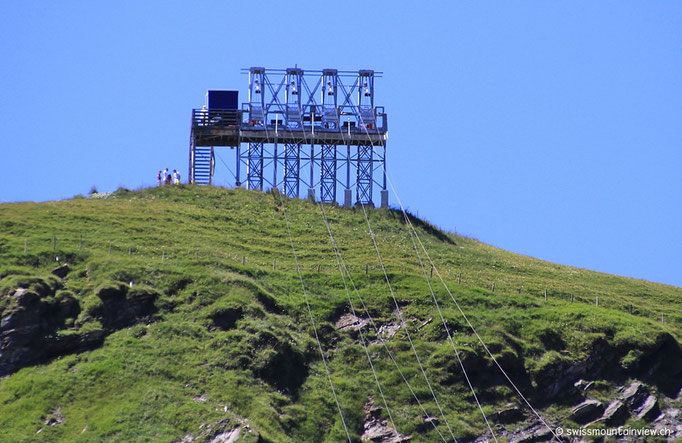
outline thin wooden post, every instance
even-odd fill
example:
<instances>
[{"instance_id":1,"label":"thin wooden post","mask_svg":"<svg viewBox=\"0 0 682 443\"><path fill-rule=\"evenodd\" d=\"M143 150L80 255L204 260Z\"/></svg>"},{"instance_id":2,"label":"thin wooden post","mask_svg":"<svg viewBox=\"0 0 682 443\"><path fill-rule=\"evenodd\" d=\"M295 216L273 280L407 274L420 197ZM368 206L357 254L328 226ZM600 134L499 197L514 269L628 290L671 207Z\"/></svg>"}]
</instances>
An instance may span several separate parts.
<instances>
[{"instance_id":1,"label":"thin wooden post","mask_svg":"<svg viewBox=\"0 0 682 443\"><path fill-rule=\"evenodd\" d=\"M110 257L112 249L112 244L111 241L109 245L108 254Z\"/></svg>"},{"instance_id":2,"label":"thin wooden post","mask_svg":"<svg viewBox=\"0 0 682 443\"><path fill-rule=\"evenodd\" d=\"M273 259L272 270L275 271L276 271L276 259Z\"/></svg>"},{"instance_id":3,"label":"thin wooden post","mask_svg":"<svg viewBox=\"0 0 682 443\"><path fill-rule=\"evenodd\" d=\"M663 324L664 320L664 315L665 314L661 313L661 321Z\"/></svg>"},{"instance_id":4,"label":"thin wooden post","mask_svg":"<svg viewBox=\"0 0 682 443\"><path fill-rule=\"evenodd\" d=\"M458 284L461 284L461 280L462 278L461 273L458 273L457 278Z\"/></svg>"},{"instance_id":5,"label":"thin wooden post","mask_svg":"<svg viewBox=\"0 0 682 443\"><path fill-rule=\"evenodd\" d=\"M430 270L430 278L433 278L433 272L434 268L432 264Z\"/></svg>"},{"instance_id":6,"label":"thin wooden post","mask_svg":"<svg viewBox=\"0 0 682 443\"><path fill-rule=\"evenodd\" d=\"M368 275L369 270L369 266L366 262L365 270L365 274Z\"/></svg>"},{"instance_id":7,"label":"thin wooden post","mask_svg":"<svg viewBox=\"0 0 682 443\"><path fill-rule=\"evenodd\" d=\"M574 301L574 295L571 291L570 296L570 300L572 304Z\"/></svg>"},{"instance_id":8,"label":"thin wooden post","mask_svg":"<svg viewBox=\"0 0 682 443\"><path fill-rule=\"evenodd\" d=\"M165 260L166 252L164 248L162 251L162 262L166 261Z\"/></svg>"},{"instance_id":9,"label":"thin wooden post","mask_svg":"<svg viewBox=\"0 0 682 443\"><path fill-rule=\"evenodd\" d=\"M496 292L495 291L496 286L494 282L491 287L492 292Z\"/></svg>"},{"instance_id":10,"label":"thin wooden post","mask_svg":"<svg viewBox=\"0 0 682 443\"><path fill-rule=\"evenodd\" d=\"M599 304L599 299L598 294L595 299L595 304L598 308Z\"/></svg>"},{"instance_id":11,"label":"thin wooden post","mask_svg":"<svg viewBox=\"0 0 682 443\"><path fill-rule=\"evenodd\" d=\"M242 265L245 265L246 257L244 256L242 256Z\"/></svg>"},{"instance_id":12,"label":"thin wooden post","mask_svg":"<svg viewBox=\"0 0 682 443\"><path fill-rule=\"evenodd\" d=\"M133 257L132 256L132 249L133 248L129 247L129 256Z\"/></svg>"},{"instance_id":13,"label":"thin wooden post","mask_svg":"<svg viewBox=\"0 0 682 443\"><path fill-rule=\"evenodd\" d=\"M546 302L548 298L548 293L547 289L544 289L544 298Z\"/></svg>"},{"instance_id":14,"label":"thin wooden post","mask_svg":"<svg viewBox=\"0 0 682 443\"><path fill-rule=\"evenodd\" d=\"M319 264L317 264L317 271L318 275L320 273L321 265Z\"/></svg>"},{"instance_id":15,"label":"thin wooden post","mask_svg":"<svg viewBox=\"0 0 682 443\"><path fill-rule=\"evenodd\" d=\"M56 246L57 240L55 235L53 233L53 251L55 251L56 250Z\"/></svg>"},{"instance_id":16,"label":"thin wooden post","mask_svg":"<svg viewBox=\"0 0 682 443\"><path fill-rule=\"evenodd\" d=\"M82 248L83 243L82 234L79 234L79 250L83 249Z\"/></svg>"},{"instance_id":17,"label":"thin wooden post","mask_svg":"<svg viewBox=\"0 0 682 443\"><path fill-rule=\"evenodd\" d=\"M520 294L521 294L522 290L522 288L520 287L517 288L517 293Z\"/></svg>"}]
</instances>

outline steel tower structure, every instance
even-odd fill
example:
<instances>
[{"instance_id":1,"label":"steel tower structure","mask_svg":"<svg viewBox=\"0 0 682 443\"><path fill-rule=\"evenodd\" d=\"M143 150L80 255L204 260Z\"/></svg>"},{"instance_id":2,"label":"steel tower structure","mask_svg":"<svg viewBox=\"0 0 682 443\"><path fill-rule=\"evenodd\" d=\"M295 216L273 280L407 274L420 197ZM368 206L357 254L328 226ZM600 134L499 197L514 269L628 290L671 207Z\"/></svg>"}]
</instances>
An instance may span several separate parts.
<instances>
[{"instance_id":1,"label":"steel tower structure","mask_svg":"<svg viewBox=\"0 0 682 443\"><path fill-rule=\"evenodd\" d=\"M315 200L315 190L319 189L320 201L329 203L338 201L337 188L343 188L343 205L352 206L354 189L356 204L374 205L374 185L380 187L381 207L388 207L388 192L386 186L386 143L388 136L387 116L383 107L374 105L375 80L381 73L370 70L340 71L333 69L306 71L299 68L271 69L254 67L243 70L248 75L249 83L246 102L238 109L215 109L210 106L193 110L190 143L189 177L192 184L212 184L215 166L214 151L216 147L236 148L236 185L259 190L276 187L288 197L300 197L302 187L307 188L307 197Z\"/></svg>"}]
</instances>

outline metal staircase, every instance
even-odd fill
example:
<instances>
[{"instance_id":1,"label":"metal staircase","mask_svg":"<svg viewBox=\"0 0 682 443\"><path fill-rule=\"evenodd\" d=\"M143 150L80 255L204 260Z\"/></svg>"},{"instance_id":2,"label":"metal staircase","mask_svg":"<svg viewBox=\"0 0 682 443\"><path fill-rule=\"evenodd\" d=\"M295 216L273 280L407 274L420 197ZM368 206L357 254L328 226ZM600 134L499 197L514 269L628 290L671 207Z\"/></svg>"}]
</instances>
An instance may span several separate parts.
<instances>
[{"instance_id":1,"label":"metal staircase","mask_svg":"<svg viewBox=\"0 0 682 443\"><path fill-rule=\"evenodd\" d=\"M190 167L190 183L201 185L211 185L215 163L215 160L213 147L197 146L191 146Z\"/></svg>"}]
</instances>

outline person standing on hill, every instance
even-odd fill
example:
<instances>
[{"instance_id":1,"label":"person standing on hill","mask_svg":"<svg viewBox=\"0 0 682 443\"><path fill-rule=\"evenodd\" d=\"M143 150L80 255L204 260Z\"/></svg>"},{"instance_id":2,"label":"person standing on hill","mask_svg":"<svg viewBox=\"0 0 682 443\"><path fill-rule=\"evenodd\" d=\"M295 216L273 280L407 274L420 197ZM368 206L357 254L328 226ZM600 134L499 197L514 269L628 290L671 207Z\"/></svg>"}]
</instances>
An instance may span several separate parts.
<instances>
[{"instance_id":1,"label":"person standing on hill","mask_svg":"<svg viewBox=\"0 0 682 443\"><path fill-rule=\"evenodd\" d=\"M170 186L172 183L172 178L170 174L166 174L165 183L166 186Z\"/></svg>"},{"instance_id":2,"label":"person standing on hill","mask_svg":"<svg viewBox=\"0 0 682 443\"><path fill-rule=\"evenodd\" d=\"M180 185L181 182L180 181L181 177L179 171L174 170L174 184L176 185Z\"/></svg>"},{"instance_id":3,"label":"person standing on hill","mask_svg":"<svg viewBox=\"0 0 682 443\"><path fill-rule=\"evenodd\" d=\"M163 172L163 177L164 183L166 183L168 178L169 172L168 173L168 168L165 168Z\"/></svg>"},{"instance_id":4,"label":"person standing on hill","mask_svg":"<svg viewBox=\"0 0 682 443\"><path fill-rule=\"evenodd\" d=\"M157 174L158 187L162 185L162 172L160 169Z\"/></svg>"}]
</instances>

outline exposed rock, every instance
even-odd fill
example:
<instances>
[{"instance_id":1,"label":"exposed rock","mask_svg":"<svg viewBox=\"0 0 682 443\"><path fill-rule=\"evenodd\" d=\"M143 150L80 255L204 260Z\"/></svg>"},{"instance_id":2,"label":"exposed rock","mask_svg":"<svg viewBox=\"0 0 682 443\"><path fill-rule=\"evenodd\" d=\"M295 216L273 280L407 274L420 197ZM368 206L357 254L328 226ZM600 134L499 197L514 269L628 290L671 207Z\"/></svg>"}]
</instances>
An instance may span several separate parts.
<instances>
[{"instance_id":1,"label":"exposed rock","mask_svg":"<svg viewBox=\"0 0 682 443\"><path fill-rule=\"evenodd\" d=\"M630 408L634 408L640 405L648 395L648 389L642 383L638 382L634 382L622 391L621 398Z\"/></svg>"},{"instance_id":2,"label":"exposed rock","mask_svg":"<svg viewBox=\"0 0 682 443\"><path fill-rule=\"evenodd\" d=\"M350 329L351 330L357 331L363 328L369 323L369 319L363 319L354 315L350 313L347 313L343 315L335 322L334 327L338 330Z\"/></svg>"},{"instance_id":3,"label":"exposed rock","mask_svg":"<svg viewBox=\"0 0 682 443\"><path fill-rule=\"evenodd\" d=\"M524 419L525 415L522 409L516 406L509 406L501 410L494 412L489 418L494 422L502 424L506 424L518 422Z\"/></svg>"},{"instance_id":4,"label":"exposed rock","mask_svg":"<svg viewBox=\"0 0 682 443\"><path fill-rule=\"evenodd\" d=\"M229 431L223 432L216 435L211 441L211 443L233 443L237 441L241 432L241 427L237 427Z\"/></svg>"},{"instance_id":5,"label":"exposed rock","mask_svg":"<svg viewBox=\"0 0 682 443\"><path fill-rule=\"evenodd\" d=\"M670 433L668 436L668 441L677 441L677 439L682 438L682 414L679 408L669 408L664 410L662 414L654 421L654 429L661 431L665 430Z\"/></svg>"},{"instance_id":6,"label":"exposed rock","mask_svg":"<svg viewBox=\"0 0 682 443\"><path fill-rule=\"evenodd\" d=\"M590 389L593 386L594 382L592 381L588 381L581 379L574 383L574 387L579 391L586 391Z\"/></svg>"},{"instance_id":7,"label":"exposed rock","mask_svg":"<svg viewBox=\"0 0 682 443\"><path fill-rule=\"evenodd\" d=\"M70 272L70 268L67 263L63 265L59 266L51 270L51 273L56 276L63 279Z\"/></svg>"},{"instance_id":8,"label":"exposed rock","mask_svg":"<svg viewBox=\"0 0 682 443\"><path fill-rule=\"evenodd\" d=\"M537 424L515 431L509 435L508 439L509 443L529 443L549 441L554 437L552 433L543 423L535 423Z\"/></svg>"},{"instance_id":9,"label":"exposed rock","mask_svg":"<svg viewBox=\"0 0 682 443\"><path fill-rule=\"evenodd\" d=\"M64 424L65 420L64 416L62 414L61 407L58 407L45 418L44 423L49 426L54 426Z\"/></svg>"},{"instance_id":10,"label":"exposed rock","mask_svg":"<svg viewBox=\"0 0 682 443\"><path fill-rule=\"evenodd\" d=\"M365 421L363 427L364 431L361 437L361 441L368 441L386 443L398 443L410 440L411 436L403 436L394 428L389 424L387 419L380 417L381 407L374 404L374 399L370 396L364 407L365 413Z\"/></svg>"},{"instance_id":11,"label":"exposed rock","mask_svg":"<svg viewBox=\"0 0 682 443\"><path fill-rule=\"evenodd\" d=\"M200 396L193 397L193 400L198 403L205 403L208 399L209 398L205 395L207 394L203 394Z\"/></svg>"},{"instance_id":12,"label":"exposed rock","mask_svg":"<svg viewBox=\"0 0 682 443\"><path fill-rule=\"evenodd\" d=\"M597 419L604 413L604 405L599 401L591 399L588 399L573 408L570 419L577 423L584 424Z\"/></svg>"},{"instance_id":13,"label":"exposed rock","mask_svg":"<svg viewBox=\"0 0 682 443\"><path fill-rule=\"evenodd\" d=\"M656 397L650 394L644 401L642 405L634 411L639 419L643 419L650 422L657 418L660 414L660 408Z\"/></svg>"},{"instance_id":14,"label":"exposed rock","mask_svg":"<svg viewBox=\"0 0 682 443\"><path fill-rule=\"evenodd\" d=\"M67 341L73 340L73 336L57 336L54 331L63 327L66 318L72 318L78 315L80 308L77 301L68 293L55 297L54 286L49 293L41 284L31 285L31 289L19 288L10 293L11 303L0 320L0 376L11 373L22 367L39 362L60 353Z\"/></svg>"},{"instance_id":15,"label":"exposed rock","mask_svg":"<svg viewBox=\"0 0 682 443\"><path fill-rule=\"evenodd\" d=\"M625 403L619 400L614 400L609 404L604 413L601 419L603 421L610 426L617 426L623 424L627 419L629 415L628 409Z\"/></svg>"}]
</instances>

